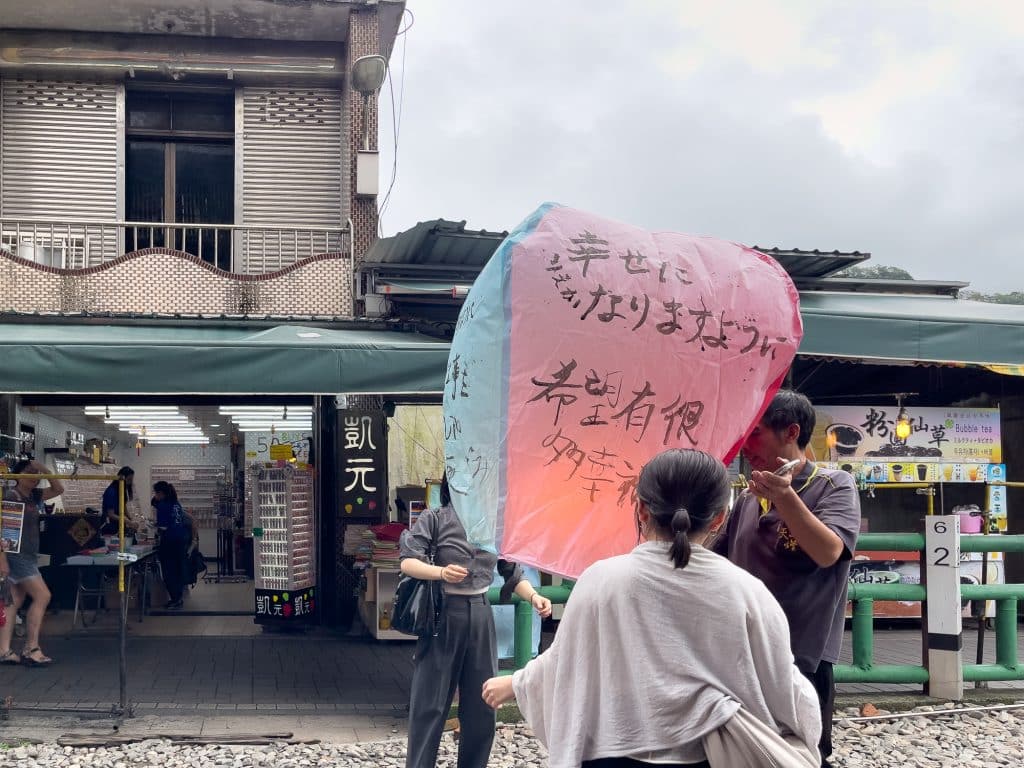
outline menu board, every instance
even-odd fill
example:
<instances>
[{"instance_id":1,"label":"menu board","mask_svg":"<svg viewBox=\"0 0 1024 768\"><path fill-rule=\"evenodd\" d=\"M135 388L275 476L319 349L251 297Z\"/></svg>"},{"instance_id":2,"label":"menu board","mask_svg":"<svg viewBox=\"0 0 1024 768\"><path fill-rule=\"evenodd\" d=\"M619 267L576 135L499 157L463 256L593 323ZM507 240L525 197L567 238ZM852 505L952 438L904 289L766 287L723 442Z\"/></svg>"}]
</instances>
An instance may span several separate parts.
<instances>
[{"instance_id":1,"label":"menu board","mask_svg":"<svg viewBox=\"0 0 1024 768\"><path fill-rule=\"evenodd\" d=\"M817 422L810 444L815 460L840 463L851 462L915 464L913 474L938 474L931 469L921 470L915 465L922 464L962 465L1003 463L999 409L972 409L948 407L906 407L909 434L902 438L897 433L898 407L890 405L869 405L865 406L826 406L816 408ZM968 467L957 472L965 481L977 479L978 469L971 478L971 471Z\"/></svg>"},{"instance_id":2,"label":"menu board","mask_svg":"<svg viewBox=\"0 0 1024 768\"><path fill-rule=\"evenodd\" d=\"M15 553L19 553L21 544L24 522L24 503L4 500L0 509L0 551Z\"/></svg>"}]
</instances>

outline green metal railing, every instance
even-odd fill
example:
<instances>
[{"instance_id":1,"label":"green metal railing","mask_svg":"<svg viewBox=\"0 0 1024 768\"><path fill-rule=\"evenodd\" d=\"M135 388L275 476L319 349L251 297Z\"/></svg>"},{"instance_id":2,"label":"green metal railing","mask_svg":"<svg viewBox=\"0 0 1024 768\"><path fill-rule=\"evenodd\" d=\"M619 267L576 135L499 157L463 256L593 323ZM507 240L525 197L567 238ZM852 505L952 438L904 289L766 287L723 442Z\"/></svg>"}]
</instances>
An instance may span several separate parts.
<instances>
[{"instance_id":1,"label":"green metal railing","mask_svg":"<svg viewBox=\"0 0 1024 768\"><path fill-rule=\"evenodd\" d=\"M514 605L513 661L515 670L523 669L533 656L536 650L532 647L534 610L530 603L514 595L508 604ZM573 582L565 582L558 586L543 586L537 589L537 592L551 601L553 605L564 604L568 601L573 586ZM500 588L491 588L486 595L493 606L503 604L499 602Z\"/></svg>"},{"instance_id":2,"label":"green metal railing","mask_svg":"<svg viewBox=\"0 0 1024 768\"><path fill-rule=\"evenodd\" d=\"M926 589L923 585L900 584L850 584L848 594L854 608L851 623L853 664L834 666L835 681L846 683L888 683L927 684L929 677L926 667L911 665L874 665L873 660L873 608L875 600L913 602L926 601ZM1024 680L1024 667L1018 663L1017 640L1017 601L1024 599L1024 584L997 585L960 585L960 599L996 602L996 664L964 664L963 676L964 682ZM904 533L861 534L857 543L857 551L890 551L901 552L922 551L924 547L924 534ZM960 543L961 552L1024 552L1024 535L1003 535L994 536L961 536Z\"/></svg>"}]
</instances>

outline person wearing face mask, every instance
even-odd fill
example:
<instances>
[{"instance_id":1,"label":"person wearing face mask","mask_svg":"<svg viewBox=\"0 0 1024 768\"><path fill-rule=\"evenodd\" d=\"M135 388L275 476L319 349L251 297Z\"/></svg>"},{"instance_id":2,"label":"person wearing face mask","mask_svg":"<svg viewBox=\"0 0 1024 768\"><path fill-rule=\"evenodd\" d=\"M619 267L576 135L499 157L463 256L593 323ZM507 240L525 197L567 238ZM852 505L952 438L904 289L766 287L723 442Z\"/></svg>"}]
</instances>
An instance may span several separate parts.
<instances>
[{"instance_id":1,"label":"person wearing face mask","mask_svg":"<svg viewBox=\"0 0 1024 768\"><path fill-rule=\"evenodd\" d=\"M0 576L5 576L11 587L12 601L5 608L6 621L0 629L0 664L22 664L32 667L47 666L53 662L40 648L40 631L51 596L38 567L38 559L40 544L40 519L44 511L45 502L61 495L65 489L58 479L49 479L49 488L39 489L40 480L33 478L19 478L14 486L4 491L3 500L25 504L20 551L0 554ZM17 612L27 598L32 598L26 617L26 637L24 649L19 656L11 647ZM41 475L52 474L46 466L36 460L23 460L16 463L11 474Z\"/></svg>"}]
</instances>

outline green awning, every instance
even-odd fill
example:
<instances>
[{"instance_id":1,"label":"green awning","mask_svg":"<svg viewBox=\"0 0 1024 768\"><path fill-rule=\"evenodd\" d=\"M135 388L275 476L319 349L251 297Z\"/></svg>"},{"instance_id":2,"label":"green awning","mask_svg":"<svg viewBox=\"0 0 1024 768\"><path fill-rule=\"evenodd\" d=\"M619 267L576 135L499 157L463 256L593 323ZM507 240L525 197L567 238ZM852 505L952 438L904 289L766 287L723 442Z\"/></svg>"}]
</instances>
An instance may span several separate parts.
<instances>
[{"instance_id":1,"label":"green awning","mask_svg":"<svg viewBox=\"0 0 1024 768\"><path fill-rule=\"evenodd\" d=\"M447 363L448 344L422 335L381 330L334 330L290 324L269 328L206 326L23 324L0 324L0 391L8 393L91 394L389 394L441 392Z\"/></svg>"},{"instance_id":2,"label":"green awning","mask_svg":"<svg viewBox=\"0 0 1024 768\"><path fill-rule=\"evenodd\" d=\"M296 325L262 328L207 325L117 325L14 323L0 325L0 392L34 394L412 394L442 392L449 345L427 336L383 330L336 330ZM1024 366L1024 307L983 303L940 297L803 292L800 300L805 332L800 355L858 360L996 366Z\"/></svg>"},{"instance_id":3,"label":"green awning","mask_svg":"<svg viewBox=\"0 0 1024 768\"><path fill-rule=\"evenodd\" d=\"M805 355L879 361L1009 366L1024 365L1024 306L992 304L935 296L913 296L816 292L802 292L801 309L805 332L799 353Z\"/></svg>"}]
</instances>

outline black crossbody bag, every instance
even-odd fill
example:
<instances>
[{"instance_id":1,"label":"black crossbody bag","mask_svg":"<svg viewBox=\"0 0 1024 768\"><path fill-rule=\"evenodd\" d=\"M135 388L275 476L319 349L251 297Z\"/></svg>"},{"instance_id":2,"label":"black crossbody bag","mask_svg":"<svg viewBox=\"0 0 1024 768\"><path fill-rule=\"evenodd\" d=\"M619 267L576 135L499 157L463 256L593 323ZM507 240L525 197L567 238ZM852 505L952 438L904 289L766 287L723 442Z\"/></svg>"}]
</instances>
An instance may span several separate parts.
<instances>
[{"instance_id":1,"label":"black crossbody bag","mask_svg":"<svg viewBox=\"0 0 1024 768\"><path fill-rule=\"evenodd\" d=\"M441 613L443 596L440 581L417 579L403 574L396 589L391 622L391 627L395 630L422 638L439 635ZM437 543L437 521L435 515L430 547L427 553L429 563L433 566L436 555Z\"/></svg>"}]
</instances>

